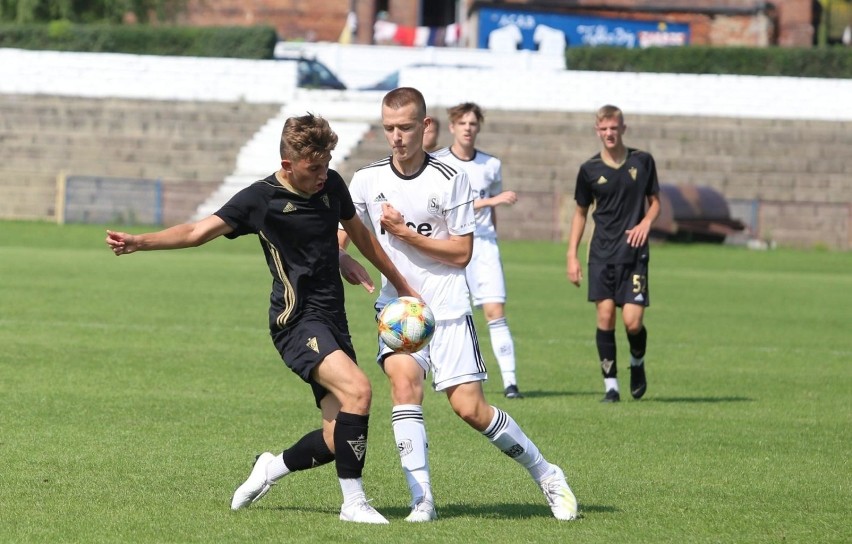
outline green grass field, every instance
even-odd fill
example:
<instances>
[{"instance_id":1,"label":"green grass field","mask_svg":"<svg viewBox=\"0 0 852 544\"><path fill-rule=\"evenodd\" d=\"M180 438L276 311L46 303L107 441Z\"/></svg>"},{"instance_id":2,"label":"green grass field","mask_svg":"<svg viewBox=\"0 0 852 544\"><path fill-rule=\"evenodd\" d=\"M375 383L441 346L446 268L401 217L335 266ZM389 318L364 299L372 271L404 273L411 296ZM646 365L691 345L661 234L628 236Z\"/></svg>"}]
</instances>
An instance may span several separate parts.
<instances>
[{"instance_id":1,"label":"green grass field","mask_svg":"<svg viewBox=\"0 0 852 544\"><path fill-rule=\"evenodd\" d=\"M365 483L374 505L392 521L388 527L339 523L340 492L332 465L286 477L256 506L236 513L229 510L230 494L247 475L257 452L280 451L320 422L309 389L278 360L266 328L270 279L257 240L219 240L198 249L114 257L103 242L103 227L0 222L0 542L374 542L471 543L850 542L852 383L850 324L852 300L852 254L782 250L761 253L723 246L660 246L653 248L650 281L653 304L647 315L649 392L644 399L605 406L594 340L594 308L564 276L564 245L545 243L502 243L510 298L507 313L515 338L523 400L506 401L498 374L484 386L491 402L509 411L550 459L563 467L580 502L583 518L569 523L554 521L538 488L523 470L454 417L443 395L428 394L425 405L439 520L429 525L405 524L408 496L390 429L388 387L373 360L372 296L352 286L347 289L350 324L363 367L373 379L375 394ZM476 316L489 367L497 371L481 315ZM618 332L620 354L628 353L622 330Z\"/></svg>"}]
</instances>

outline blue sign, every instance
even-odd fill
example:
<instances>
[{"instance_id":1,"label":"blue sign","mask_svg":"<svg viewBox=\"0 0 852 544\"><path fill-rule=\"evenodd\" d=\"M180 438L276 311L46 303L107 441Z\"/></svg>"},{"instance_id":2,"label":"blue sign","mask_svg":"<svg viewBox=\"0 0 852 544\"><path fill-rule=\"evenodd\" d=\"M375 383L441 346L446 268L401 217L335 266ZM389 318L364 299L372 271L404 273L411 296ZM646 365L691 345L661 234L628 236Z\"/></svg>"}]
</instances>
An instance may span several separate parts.
<instances>
[{"instance_id":1,"label":"blue sign","mask_svg":"<svg viewBox=\"0 0 852 544\"><path fill-rule=\"evenodd\" d=\"M612 18L545 13L484 7L479 9L479 24L478 47L503 51L523 49L562 54L565 47L595 46L610 46L630 48L660 46L683 46L689 43L689 24L673 24L660 21L641 21Z\"/></svg>"}]
</instances>

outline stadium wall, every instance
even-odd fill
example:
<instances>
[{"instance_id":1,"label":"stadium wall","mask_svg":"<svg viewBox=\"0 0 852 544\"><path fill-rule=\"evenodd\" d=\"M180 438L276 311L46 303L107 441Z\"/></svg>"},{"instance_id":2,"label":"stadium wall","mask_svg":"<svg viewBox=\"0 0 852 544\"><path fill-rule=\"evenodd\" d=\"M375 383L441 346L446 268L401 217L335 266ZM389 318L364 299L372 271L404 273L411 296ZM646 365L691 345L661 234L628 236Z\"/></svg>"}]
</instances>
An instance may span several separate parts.
<instances>
[{"instance_id":1,"label":"stadium wall","mask_svg":"<svg viewBox=\"0 0 852 544\"><path fill-rule=\"evenodd\" d=\"M511 68L458 69L450 67L402 68L399 83L420 87L433 110L465 100L475 100L487 109L535 112L592 112L605 102L620 105L634 121L637 115L663 116L694 126L696 131L711 131L713 118L774 121L773 137L787 142L799 138L768 166L745 155L730 158L753 169L755 183L748 186L731 185L701 163L689 172L693 178L719 188L729 198L760 200L762 235L790 245L822 245L847 250L852 246L852 155L832 151L852 148L852 102L852 80L663 74L642 74L581 72L515 65ZM301 108L325 115L332 121L377 120L382 91L310 91L295 89L295 74L286 75L276 72L283 63L216 59L184 59L28 51L0 49L0 94L146 98L171 101L225 101L260 100L282 105L297 100ZM565 217L570 214L570 187L577 164L554 154L554 166L565 183L559 194L544 196L542 202L562 202L554 215L550 238L565 237ZM386 57L384 48L371 48L356 65L380 64ZM763 174L762 170L777 172L778 163L805 164L789 175ZM511 233L516 238L540 237L522 229ZM810 129L821 138L808 141ZM241 148L246 141L233 141L234 148ZM595 144L591 132L583 141ZM748 145L770 145L765 139ZM533 123L523 129L535 133ZM785 134L784 120L792 121Z\"/></svg>"}]
</instances>

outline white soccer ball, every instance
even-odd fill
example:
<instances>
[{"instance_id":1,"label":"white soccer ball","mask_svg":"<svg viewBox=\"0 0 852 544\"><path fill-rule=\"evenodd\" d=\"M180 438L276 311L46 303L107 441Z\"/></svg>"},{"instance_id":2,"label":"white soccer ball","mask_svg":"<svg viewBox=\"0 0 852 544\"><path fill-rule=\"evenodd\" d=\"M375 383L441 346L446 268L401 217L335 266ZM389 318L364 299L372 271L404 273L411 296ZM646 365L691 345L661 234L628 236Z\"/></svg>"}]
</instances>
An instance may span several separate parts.
<instances>
[{"instance_id":1,"label":"white soccer ball","mask_svg":"<svg viewBox=\"0 0 852 544\"><path fill-rule=\"evenodd\" d=\"M396 352L405 353L413 353L422 349L430 342L435 330L435 318L430 308L420 299L408 296L403 296L388 302L380 312L377 319L379 336L386 345Z\"/></svg>"}]
</instances>

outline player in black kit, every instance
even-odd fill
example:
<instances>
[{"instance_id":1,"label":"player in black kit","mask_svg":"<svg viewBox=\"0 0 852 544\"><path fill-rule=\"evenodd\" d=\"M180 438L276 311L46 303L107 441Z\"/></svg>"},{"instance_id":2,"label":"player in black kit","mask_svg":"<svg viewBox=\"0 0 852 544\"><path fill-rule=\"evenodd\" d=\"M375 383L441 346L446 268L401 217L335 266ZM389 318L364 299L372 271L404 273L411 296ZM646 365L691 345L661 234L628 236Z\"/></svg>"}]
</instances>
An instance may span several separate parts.
<instances>
[{"instance_id":1,"label":"player in black kit","mask_svg":"<svg viewBox=\"0 0 852 544\"><path fill-rule=\"evenodd\" d=\"M623 135L626 130L622 110L609 104L599 109L596 116L596 131L602 143L602 151L581 165L577 178L575 192L576 208L572 223L567 254L567 274L570 281L579 287L582 279L578 250L585 227L589 209L594 203L594 230L589 248L588 263L589 284L587 300L595 302L597 311L597 325L596 342L604 378L605 402L616 402L620 400L617 375L615 329L617 307L621 309L630 349L631 395L637 400L645 394L647 387L644 362L648 334L643 322L645 308L650 304L648 285L649 237L650 228L660 211L659 186L654 158L649 153L624 146Z\"/></svg>"},{"instance_id":2,"label":"player in black kit","mask_svg":"<svg viewBox=\"0 0 852 544\"><path fill-rule=\"evenodd\" d=\"M363 523L389 523L368 503L361 479L366 454L371 388L368 378L356 364L344 307L344 292L339 269L340 256L337 239L339 223L363 254L402 292L416 296L372 235L358 218L348 189L338 173L328 168L337 137L325 119L309 114L286 119L280 143L281 168L273 174L239 191L217 213L196 222L174 226L158 232L136 235L107 230L106 242L117 256L142 251L196 247L223 235L231 239L244 235L257 234L273 279L269 316L270 334L285 364L311 386L322 415L322 427L307 434L278 456L268 452L259 455L247 480L235 491L230 508L237 510L258 501L284 475L334 461L344 498L339 519Z\"/></svg>"}]
</instances>

